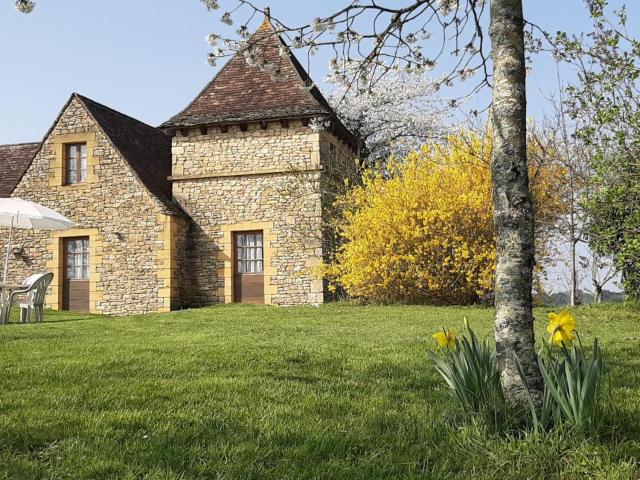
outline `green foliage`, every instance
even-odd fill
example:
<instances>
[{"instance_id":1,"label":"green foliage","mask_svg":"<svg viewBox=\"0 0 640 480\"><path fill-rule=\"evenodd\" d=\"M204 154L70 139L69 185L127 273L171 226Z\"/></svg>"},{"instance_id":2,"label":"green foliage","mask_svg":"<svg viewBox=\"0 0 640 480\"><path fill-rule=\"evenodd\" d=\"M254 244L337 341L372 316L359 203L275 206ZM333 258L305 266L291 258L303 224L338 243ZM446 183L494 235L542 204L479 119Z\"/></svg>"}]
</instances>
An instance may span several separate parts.
<instances>
[{"instance_id":1,"label":"green foliage","mask_svg":"<svg viewBox=\"0 0 640 480\"><path fill-rule=\"evenodd\" d=\"M444 379L453 396L461 406L465 413L472 414L486 411L487 402L499 402L501 398L500 376L494 351L487 340L479 341L474 331L467 325L468 338L465 334L457 341L454 349L447 347L443 355L431 351L427 353L433 361L436 369Z\"/></svg>"},{"instance_id":2,"label":"green foliage","mask_svg":"<svg viewBox=\"0 0 640 480\"><path fill-rule=\"evenodd\" d=\"M564 343L559 351L553 351L546 344L539 354L538 362L544 382L544 392L542 404L537 406L530 397L530 411L533 425L535 432L547 432L554 428L568 426L583 432L596 431L601 415L599 408L600 395L603 367L602 353L597 339L595 339L591 358L588 357L581 343L574 342L569 348Z\"/></svg>"},{"instance_id":3,"label":"green foliage","mask_svg":"<svg viewBox=\"0 0 640 480\"><path fill-rule=\"evenodd\" d=\"M621 157L598 155L596 162L596 175L595 180L600 186L586 203L590 218L588 227L592 245L595 250L603 254L613 256L617 269L621 271L625 292L635 300L640 300L640 161L640 147Z\"/></svg>"},{"instance_id":4,"label":"green foliage","mask_svg":"<svg viewBox=\"0 0 640 480\"><path fill-rule=\"evenodd\" d=\"M631 297L640 298L640 161L640 105L637 100L640 95L640 42L626 32L627 16L625 8L613 12L614 20L608 18L607 2L603 0L587 0L587 4L593 21L593 31L581 37L572 37L564 33L558 34L555 39L558 57L577 68L579 82L568 87L568 110L577 123L577 134L593 151L592 167L594 174L591 191L584 200L590 218L588 232L592 248L602 255L613 256L617 268L622 272L625 291Z\"/></svg>"}]
</instances>

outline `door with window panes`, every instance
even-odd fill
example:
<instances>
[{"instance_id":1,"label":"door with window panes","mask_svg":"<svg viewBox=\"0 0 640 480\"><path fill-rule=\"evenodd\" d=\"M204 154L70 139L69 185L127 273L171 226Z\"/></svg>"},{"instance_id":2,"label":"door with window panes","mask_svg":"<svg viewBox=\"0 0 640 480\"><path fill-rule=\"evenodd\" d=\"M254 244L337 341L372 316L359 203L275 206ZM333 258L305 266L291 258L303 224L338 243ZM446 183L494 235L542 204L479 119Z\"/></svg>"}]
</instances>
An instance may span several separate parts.
<instances>
[{"instance_id":1,"label":"door with window panes","mask_svg":"<svg viewBox=\"0 0 640 480\"><path fill-rule=\"evenodd\" d=\"M234 302L241 303L261 304L264 303L264 262L263 231L253 231L251 232L236 232L234 235L234 250L235 254L234 263Z\"/></svg>"},{"instance_id":2,"label":"door with window panes","mask_svg":"<svg viewBox=\"0 0 640 480\"><path fill-rule=\"evenodd\" d=\"M89 269L90 262L89 253L89 237L72 238L64 239L64 273L63 296L63 309L72 311L83 312L89 312L90 308L89 302L90 298Z\"/></svg>"}]
</instances>

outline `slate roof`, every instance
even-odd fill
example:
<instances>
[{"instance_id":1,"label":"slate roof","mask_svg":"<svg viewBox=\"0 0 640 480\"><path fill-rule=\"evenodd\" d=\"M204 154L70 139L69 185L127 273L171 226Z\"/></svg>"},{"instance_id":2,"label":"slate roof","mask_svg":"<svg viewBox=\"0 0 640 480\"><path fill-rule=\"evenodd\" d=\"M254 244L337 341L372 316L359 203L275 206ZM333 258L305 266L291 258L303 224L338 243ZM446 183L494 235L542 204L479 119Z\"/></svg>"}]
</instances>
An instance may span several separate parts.
<instances>
[{"instance_id":1,"label":"slate roof","mask_svg":"<svg viewBox=\"0 0 640 480\"><path fill-rule=\"evenodd\" d=\"M19 182L24 172L27 168L40 145L39 141L32 143L25 143L5 145L0 145L0 198L9 197Z\"/></svg>"},{"instance_id":2,"label":"slate roof","mask_svg":"<svg viewBox=\"0 0 640 480\"><path fill-rule=\"evenodd\" d=\"M260 28L247 42L260 51L258 58L280 72L278 78L274 79L271 72L249 65L242 52L237 53L185 109L160 126L160 128L173 128L222 123L236 123L261 120L322 116L332 114L332 109L317 87L307 88L313 82L282 39L275 31L267 18Z\"/></svg>"},{"instance_id":3,"label":"slate roof","mask_svg":"<svg viewBox=\"0 0 640 480\"><path fill-rule=\"evenodd\" d=\"M171 139L160 130L74 92L73 97L77 98L85 107L115 147L129 164L139 179L150 192L168 208L174 211L177 207L172 200L171 184L168 179L171 174L172 155L171 150Z\"/></svg>"}]
</instances>

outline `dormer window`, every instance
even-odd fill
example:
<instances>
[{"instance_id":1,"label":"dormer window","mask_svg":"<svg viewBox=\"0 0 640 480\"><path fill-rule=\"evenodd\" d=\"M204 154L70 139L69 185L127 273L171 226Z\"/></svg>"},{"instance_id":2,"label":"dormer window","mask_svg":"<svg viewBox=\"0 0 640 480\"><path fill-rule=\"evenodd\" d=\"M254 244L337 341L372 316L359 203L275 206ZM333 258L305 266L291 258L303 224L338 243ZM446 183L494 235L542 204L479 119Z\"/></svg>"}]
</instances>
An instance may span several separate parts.
<instances>
[{"instance_id":1,"label":"dormer window","mask_svg":"<svg viewBox=\"0 0 640 480\"><path fill-rule=\"evenodd\" d=\"M77 143L75 144L67 144L65 147L66 166L65 185L73 185L86 182L87 178L87 147L86 143Z\"/></svg>"}]
</instances>

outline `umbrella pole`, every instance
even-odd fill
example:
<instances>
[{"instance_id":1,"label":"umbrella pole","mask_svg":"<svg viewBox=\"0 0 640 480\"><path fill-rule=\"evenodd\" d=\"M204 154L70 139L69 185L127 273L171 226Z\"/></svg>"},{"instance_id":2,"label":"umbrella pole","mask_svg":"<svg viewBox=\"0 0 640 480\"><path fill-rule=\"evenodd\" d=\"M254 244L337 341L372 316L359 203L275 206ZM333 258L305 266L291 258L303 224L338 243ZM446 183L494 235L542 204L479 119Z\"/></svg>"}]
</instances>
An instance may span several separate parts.
<instances>
[{"instance_id":1,"label":"umbrella pole","mask_svg":"<svg viewBox=\"0 0 640 480\"><path fill-rule=\"evenodd\" d=\"M9 234L9 238L8 242L6 255L5 260L4 268L3 283L7 283L8 270L10 253L11 249L12 234L14 221L14 218L12 217Z\"/></svg>"}]
</instances>

